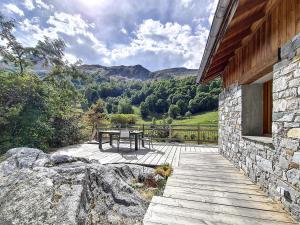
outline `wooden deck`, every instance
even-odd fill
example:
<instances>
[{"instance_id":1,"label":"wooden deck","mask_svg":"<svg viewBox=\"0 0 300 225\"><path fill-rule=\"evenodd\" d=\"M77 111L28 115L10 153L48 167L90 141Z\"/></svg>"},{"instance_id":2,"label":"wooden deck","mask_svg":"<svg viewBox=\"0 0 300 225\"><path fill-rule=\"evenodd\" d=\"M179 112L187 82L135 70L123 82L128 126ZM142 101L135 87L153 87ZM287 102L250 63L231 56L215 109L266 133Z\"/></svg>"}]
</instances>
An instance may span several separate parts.
<instances>
[{"instance_id":1,"label":"wooden deck","mask_svg":"<svg viewBox=\"0 0 300 225\"><path fill-rule=\"evenodd\" d=\"M158 143L154 144L154 148L152 149L147 148L142 148L137 151L132 150L130 151L129 145L125 143L121 145L120 153L117 151L116 146L111 147L109 144L103 144L103 149L104 150L100 151L97 144L82 144L70 146L58 149L54 154L61 154L84 158L98 160L101 164L120 163L138 164L140 165L155 166L164 164L168 163L174 167L177 167L179 164L180 154L186 152L194 152L203 153L216 152L217 150L214 146L210 147L197 145L178 144Z\"/></svg>"},{"instance_id":2,"label":"wooden deck","mask_svg":"<svg viewBox=\"0 0 300 225\"><path fill-rule=\"evenodd\" d=\"M173 174L168 180L163 196L153 198L151 203L144 218L144 225L151 225L167 224L178 225L200 225L204 224L223 225L230 224L239 225L280 225L295 224L289 215L279 207L281 206L274 202L269 198L255 185L250 181L224 158L216 152L206 151L202 148L196 148L202 150L195 152L181 152L179 163L179 167L175 168Z\"/></svg>"}]
</instances>

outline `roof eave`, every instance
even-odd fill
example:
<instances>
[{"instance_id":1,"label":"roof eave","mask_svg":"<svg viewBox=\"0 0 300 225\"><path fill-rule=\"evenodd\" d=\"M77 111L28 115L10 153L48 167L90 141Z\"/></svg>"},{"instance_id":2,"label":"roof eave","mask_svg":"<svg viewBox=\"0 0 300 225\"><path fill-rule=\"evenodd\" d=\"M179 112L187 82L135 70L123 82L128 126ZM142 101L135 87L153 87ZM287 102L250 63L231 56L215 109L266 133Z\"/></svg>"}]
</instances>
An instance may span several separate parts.
<instances>
[{"instance_id":1,"label":"roof eave","mask_svg":"<svg viewBox=\"0 0 300 225\"><path fill-rule=\"evenodd\" d=\"M201 62L198 72L196 83L199 84L204 78L203 76L210 62L210 59L217 49L220 40L224 34L226 30L228 25L232 18L238 5L239 1L240 0L220 0L217 7L209 35Z\"/></svg>"}]
</instances>

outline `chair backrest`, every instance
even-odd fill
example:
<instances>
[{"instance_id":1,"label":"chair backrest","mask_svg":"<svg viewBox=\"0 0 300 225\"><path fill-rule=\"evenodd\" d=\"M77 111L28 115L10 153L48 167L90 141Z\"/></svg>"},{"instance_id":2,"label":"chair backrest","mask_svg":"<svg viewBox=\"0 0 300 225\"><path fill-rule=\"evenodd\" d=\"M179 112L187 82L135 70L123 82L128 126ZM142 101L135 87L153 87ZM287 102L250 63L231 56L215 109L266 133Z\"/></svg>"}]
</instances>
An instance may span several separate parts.
<instances>
[{"instance_id":1,"label":"chair backrest","mask_svg":"<svg viewBox=\"0 0 300 225\"><path fill-rule=\"evenodd\" d=\"M120 137L123 138L129 138L130 136L130 131L127 129L123 130L120 130Z\"/></svg>"}]
</instances>

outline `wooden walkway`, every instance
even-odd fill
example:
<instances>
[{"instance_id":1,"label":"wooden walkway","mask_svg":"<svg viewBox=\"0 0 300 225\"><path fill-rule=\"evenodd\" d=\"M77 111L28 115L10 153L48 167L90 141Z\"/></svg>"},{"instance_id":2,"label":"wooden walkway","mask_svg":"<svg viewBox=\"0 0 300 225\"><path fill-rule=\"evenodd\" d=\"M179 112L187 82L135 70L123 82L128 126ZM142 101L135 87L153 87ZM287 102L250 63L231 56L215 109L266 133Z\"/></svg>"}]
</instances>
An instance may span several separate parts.
<instances>
[{"instance_id":1,"label":"wooden walkway","mask_svg":"<svg viewBox=\"0 0 300 225\"><path fill-rule=\"evenodd\" d=\"M154 166L160 165L168 163L174 167L178 167L179 163L180 154L186 152L200 152L198 153L217 152L216 148L212 147L205 147L198 145L178 144L174 143L170 144L164 143L160 143L154 144L154 149L144 148L138 150L138 151L130 150L129 145L125 143L121 145L120 153L117 151L116 147L112 147L108 144L103 144L103 149L104 150L100 151L97 144L82 144L70 146L58 149L54 154L60 154L97 160L102 164L121 163L137 164L141 165Z\"/></svg>"},{"instance_id":2,"label":"wooden walkway","mask_svg":"<svg viewBox=\"0 0 300 225\"><path fill-rule=\"evenodd\" d=\"M290 216L280 208L280 205L274 202L269 198L255 185L251 182L225 159L216 152L206 151L202 147L203 151L191 152L182 152L180 155L179 167L175 168L173 174L168 180L163 196L153 198L144 218L144 225L159 225L163 224L182 225L203 225L224 225L228 224L241 225L281 225L294 224Z\"/></svg>"}]
</instances>

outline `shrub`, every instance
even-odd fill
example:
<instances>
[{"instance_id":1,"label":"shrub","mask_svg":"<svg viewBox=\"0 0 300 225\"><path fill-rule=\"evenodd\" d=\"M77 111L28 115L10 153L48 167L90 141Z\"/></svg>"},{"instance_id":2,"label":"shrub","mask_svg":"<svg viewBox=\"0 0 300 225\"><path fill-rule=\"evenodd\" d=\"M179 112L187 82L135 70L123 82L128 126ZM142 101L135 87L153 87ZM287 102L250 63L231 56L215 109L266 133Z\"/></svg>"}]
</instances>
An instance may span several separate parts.
<instances>
[{"instance_id":1,"label":"shrub","mask_svg":"<svg viewBox=\"0 0 300 225\"><path fill-rule=\"evenodd\" d=\"M117 125L115 124L119 124L123 126L126 125L131 125L135 124L137 120L137 116L133 114L112 114L110 117L110 119L111 123Z\"/></svg>"},{"instance_id":2,"label":"shrub","mask_svg":"<svg viewBox=\"0 0 300 225\"><path fill-rule=\"evenodd\" d=\"M187 118L191 118L192 114L190 111L187 111L185 114L185 115Z\"/></svg>"},{"instance_id":3,"label":"shrub","mask_svg":"<svg viewBox=\"0 0 300 225\"><path fill-rule=\"evenodd\" d=\"M172 173L173 169L170 164L166 164L159 166L155 168L155 173L160 175L165 178L168 178Z\"/></svg>"}]
</instances>

